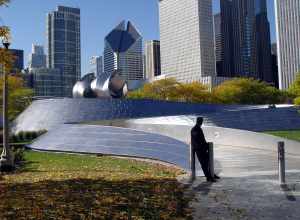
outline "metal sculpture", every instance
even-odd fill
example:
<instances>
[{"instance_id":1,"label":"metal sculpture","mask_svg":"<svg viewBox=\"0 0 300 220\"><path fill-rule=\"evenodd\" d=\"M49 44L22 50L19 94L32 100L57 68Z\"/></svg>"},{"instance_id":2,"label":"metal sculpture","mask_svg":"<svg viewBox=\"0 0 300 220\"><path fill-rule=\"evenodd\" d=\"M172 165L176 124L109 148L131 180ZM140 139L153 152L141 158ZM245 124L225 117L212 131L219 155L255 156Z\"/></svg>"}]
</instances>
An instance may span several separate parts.
<instances>
[{"instance_id":1,"label":"metal sculpture","mask_svg":"<svg viewBox=\"0 0 300 220\"><path fill-rule=\"evenodd\" d=\"M94 97L103 98L108 97L117 98L121 98L126 96L128 92L128 88L127 83L120 75L118 70L116 70L110 75L108 75L104 73L100 76L91 80L90 81L91 77L86 77L82 79L82 80L76 83L73 89L73 97L76 98L96 98Z\"/></svg>"}]
</instances>

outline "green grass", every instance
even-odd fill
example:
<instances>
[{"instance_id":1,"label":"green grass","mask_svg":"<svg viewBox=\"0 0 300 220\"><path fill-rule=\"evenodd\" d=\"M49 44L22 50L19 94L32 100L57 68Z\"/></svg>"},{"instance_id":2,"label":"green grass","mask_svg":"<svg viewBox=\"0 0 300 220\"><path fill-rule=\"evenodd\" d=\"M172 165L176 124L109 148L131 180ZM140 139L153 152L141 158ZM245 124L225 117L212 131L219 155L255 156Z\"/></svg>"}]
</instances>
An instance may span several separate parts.
<instances>
[{"instance_id":1,"label":"green grass","mask_svg":"<svg viewBox=\"0 0 300 220\"><path fill-rule=\"evenodd\" d=\"M276 136L282 137L288 139L294 140L296 141L300 141L300 130L291 130L287 131L274 131L266 132L264 133L270 134Z\"/></svg>"},{"instance_id":2,"label":"green grass","mask_svg":"<svg viewBox=\"0 0 300 220\"><path fill-rule=\"evenodd\" d=\"M108 157L99 157L78 155L45 153L26 151L24 155L25 161L24 165L12 174L1 174L0 179L0 219L115 219L190 219L190 211L187 206L189 199L184 196L184 188L176 181L175 177L183 172L173 168L168 168L164 166L124 159L119 159Z\"/></svg>"}]
</instances>

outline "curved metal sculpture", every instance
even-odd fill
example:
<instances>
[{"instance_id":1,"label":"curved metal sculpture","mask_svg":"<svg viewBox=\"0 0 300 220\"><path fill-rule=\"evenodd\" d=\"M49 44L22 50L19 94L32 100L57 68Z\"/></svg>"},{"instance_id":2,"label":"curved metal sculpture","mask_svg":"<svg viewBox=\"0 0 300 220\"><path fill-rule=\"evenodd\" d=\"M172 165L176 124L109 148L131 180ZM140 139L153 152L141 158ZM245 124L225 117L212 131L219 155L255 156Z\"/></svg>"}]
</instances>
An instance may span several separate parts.
<instances>
[{"instance_id":1,"label":"curved metal sculpture","mask_svg":"<svg viewBox=\"0 0 300 220\"><path fill-rule=\"evenodd\" d=\"M82 80L77 82L73 88L73 97L76 98L94 98L96 97L94 93L91 88L91 79L89 74L88 76L83 78Z\"/></svg>"},{"instance_id":2,"label":"curved metal sculpture","mask_svg":"<svg viewBox=\"0 0 300 220\"><path fill-rule=\"evenodd\" d=\"M91 80L90 81L91 77L85 77L80 81L76 83L73 89L73 97L76 98L92 98L97 97L101 98L108 97L117 98L121 98L126 96L128 92L128 88L127 83L120 75L118 69L111 74L112 75L102 74L101 76Z\"/></svg>"},{"instance_id":3,"label":"curved metal sculpture","mask_svg":"<svg viewBox=\"0 0 300 220\"><path fill-rule=\"evenodd\" d=\"M114 72L108 80L108 89L110 93L110 95L114 98L121 98L127 95L128 90L127 88L127 84L125 80L119 75L117 71L115 72Z\"/></svg>"}]
</instances>

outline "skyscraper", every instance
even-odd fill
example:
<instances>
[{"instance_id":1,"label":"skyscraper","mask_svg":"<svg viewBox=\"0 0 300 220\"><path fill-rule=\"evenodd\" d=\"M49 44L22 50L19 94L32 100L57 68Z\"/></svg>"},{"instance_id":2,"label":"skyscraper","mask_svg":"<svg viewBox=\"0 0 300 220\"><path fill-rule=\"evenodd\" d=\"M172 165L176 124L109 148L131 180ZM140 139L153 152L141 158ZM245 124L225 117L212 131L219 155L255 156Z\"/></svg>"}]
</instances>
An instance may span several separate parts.
<instances>
[{"instance_id":1,"label":"skyscraper","mask_svg":"<svg viewBox=\"0 0 300 220\"><path fill-rule=\"evenodd\" d=\"M31 70L33 68L46 68L46 56L44 52L44 47L39 45L34 45L33 43L32 48L32 52L29 56L29 70Z\"/></svg>"},{"instance_id":2,"label":"skyscraper","mask_svg":"<svg viewBox=\"0 0 300 220\"><path fill-rule=\"evenodd\" d=\"M223 51L224 53L223 46L222 36L221 27L221 14L219 13L215 15L214 16L214 22L215 44L215 48L216 66L216 72L218 76L222 75L224 71L223 70Z\"/></svg>"},{"instance_id":3,"label":"skyscraper","mask_svg":"<svg viewBox=\"0 0 300 220\"><path fill-rule=\"evenodd\" d=\"M24 68L24 52L23 50L13 49L9 49L9 50L14 57L15 60L14 61L13 66L11 71L13 72L11 73L17 73L21 72Z\"/></svg>"},{"instance_id":4,"label":"skyscraper","mask_svg":"<svg viewBox=\"0 0 300 220\"><path fill-rule=\"evenodd\" d=\"M81 59L80 36L80 9L61 6L58 6L57 10L52 12L48 14L47 19L48 56L47 63L49 68L60 69L62 77L63 92L63 96L72 96L72 89L76 82L80 79L81 75Z\"/></svg>"},{"instance_id":5,"label":"skyscraper","mask_svg":"<svg viewBox=\"0 0 300 220\"><path fill-rule=\"evenodd\" d=\"M175 77L178 81L183 82L199 81L204 82L212 81L207 78L216 76L214 45L213 21L212 8L212 0L159 0L160 29L161 61L162 74L166 74L168 77Z\"/></svg>"},{"instance_id":6,"label":"skyscraper","mask_svg":"<svg viewBox=\"0 0 300 220\"><path fill-rule=\"evenodd\" d=\"M272 70L272 64L271 47L270 24L268 20L267 9L267 5L266 0L256 0L255 8L256 22L255 34L256 46L256 65L257 71L259 75L259 79L266 81L264 82L272 83L274 84L276 80Z\"/></svg>"},{"instance_id":7,"label":"skyscraper","mask_svg":"<svg viewBox=\"0 0 300 220\"><path fill-rule=\"evenodd\" d=\"M90 66L91 72L95 74L96 77L102 75L103 71L103 57L101 56L93 56L92 58L91 56L90 62Z\"/></svg>"},{"instance_id":8,"label":"skyscraper","mask_svg":"<svg viewBox=\"0 0 300 220\"><path fill-rule=\"evenodd\" d=\"M157 76L161 75L161 68L160 45L160 41L154 40L150 40L152 41L146 41L145 48L145 56L146 54L145 61L145 74L146 78L150 80Z\"/></svg>"},{"instance_id":9,"label":"skyscraper","mask_svg":"<svg viewBox=\"0 0 300 220\"><path fill-rule=\"evenodd\" d=\"M143 45L142 47L143 40L141 35L133 25L130 21L126 26L126 21L122 21L119 25L112 30L105 38L104 59L104 70L105 74L111 74L115 70L119 70L120 75L126 80L139 80L144 78L143 69Z\"/></svg>"},{"instance_id":10,"label":"skyscraper","mask_svg":"<svg viewBox=\"0 0 300 220\"><path fill-rule=\"evenodd\" d=\"M219 62L217 62L218 76L234 77L232 76L251 77L263 80L270 83L274 83L274 77L272 73L271 48L270 31L270 25L267 16L267 7L266 0L223 0L220 2L221 14L215 18L217 19L215 25L219 25L214 28L222 33L216 33L215 37L219 46L218 50L216 51L219 58Z\"/></svg>"},{"instance_id":11,"label":"skyscraper","mask_svg":"<svg viewBox=\"0 0 300 220\"><path fill-rule=\"evenodd\" d=\"M32 77L32 86L34 91L34 95L37 96L46 96L61 97L64 90L63 89L61 77L61 72L59 69L41 68L32 68L30 72L30 74Z\"/></svg>"},{"instance_id":12,"label":"skyscraper","mask_svg":"<svg viewBox=\"0 0 300 220\"><path fill-rule=\"evenodd\" d=\"M277 31L278 68L279 76L279 88L284 90L289 88L296 78L296 74L300 71L300 54L299 50L300 46L300 0L284 0L286 1L279 0L275 0L276 27Z\"/></svg>"},{"instance_id":13,"label":"skyscraper","mask_svg":"<svg viewBox=\"0 0 300 220\"><path fill-rule=\"evenodd\" d=\"M215 15L214 19L215 27L215 40L216 58L217 76L224 77L230 77L234 76L233 65L233 35L232 12L232 0L221 0L220 3L220 8L221 10L219 14Z\"/></svg>"},{"instance_id":14,"label":"skyscraper","mask_svg":"<svg viewBox=\"0 0 300 220\"><path fill-rule=\"evenodd\" d=\"M255 22L256 24L255 15L255 0L232 0L232 5L233 37L233 49L234 71L234 76L250 77L259 78L259 74L257 73L256 62L256 54L255 29Z\"/></svg>"},{"instance_id":15,"label":"skyscraper","mask_svg":"<svg viewBox=\"0 0 300 220\"><path fill-rule=\"evenodd\" d=\"M278 44L274 43L271 45L271 49L272 65L272 71L274 79L275 87L278 88L279 88L279 84L278 67L278 62L277 49L277 45Z\"/></svg>"}]
</instances>

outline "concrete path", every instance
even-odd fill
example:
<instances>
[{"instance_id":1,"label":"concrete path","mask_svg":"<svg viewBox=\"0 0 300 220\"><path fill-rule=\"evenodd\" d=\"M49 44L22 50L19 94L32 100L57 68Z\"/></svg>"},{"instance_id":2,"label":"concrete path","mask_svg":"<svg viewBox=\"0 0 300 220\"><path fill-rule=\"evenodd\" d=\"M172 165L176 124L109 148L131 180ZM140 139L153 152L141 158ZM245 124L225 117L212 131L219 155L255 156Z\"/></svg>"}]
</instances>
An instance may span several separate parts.
<instances>
[{"instance_id":1,"label":"concrete path","mask_svg":"<svg viewBox=\"0 0 300 220\"><path fill-rule=\"evenodd\" d=\"M225 220L237 220L241 219L262 220L298 220L300 215L300 171L294 171L287 174L288 183L285 187L278 184L276 175L269 175L262 172L257 172L251 176L243 177L224 177L216 183L212 184L205 182L204 178L198 178L189 189L187 192L196 198L190 204L194 211L193 216L195 220L216 220L220 219Z\"/></svg>"}]
</instances>

